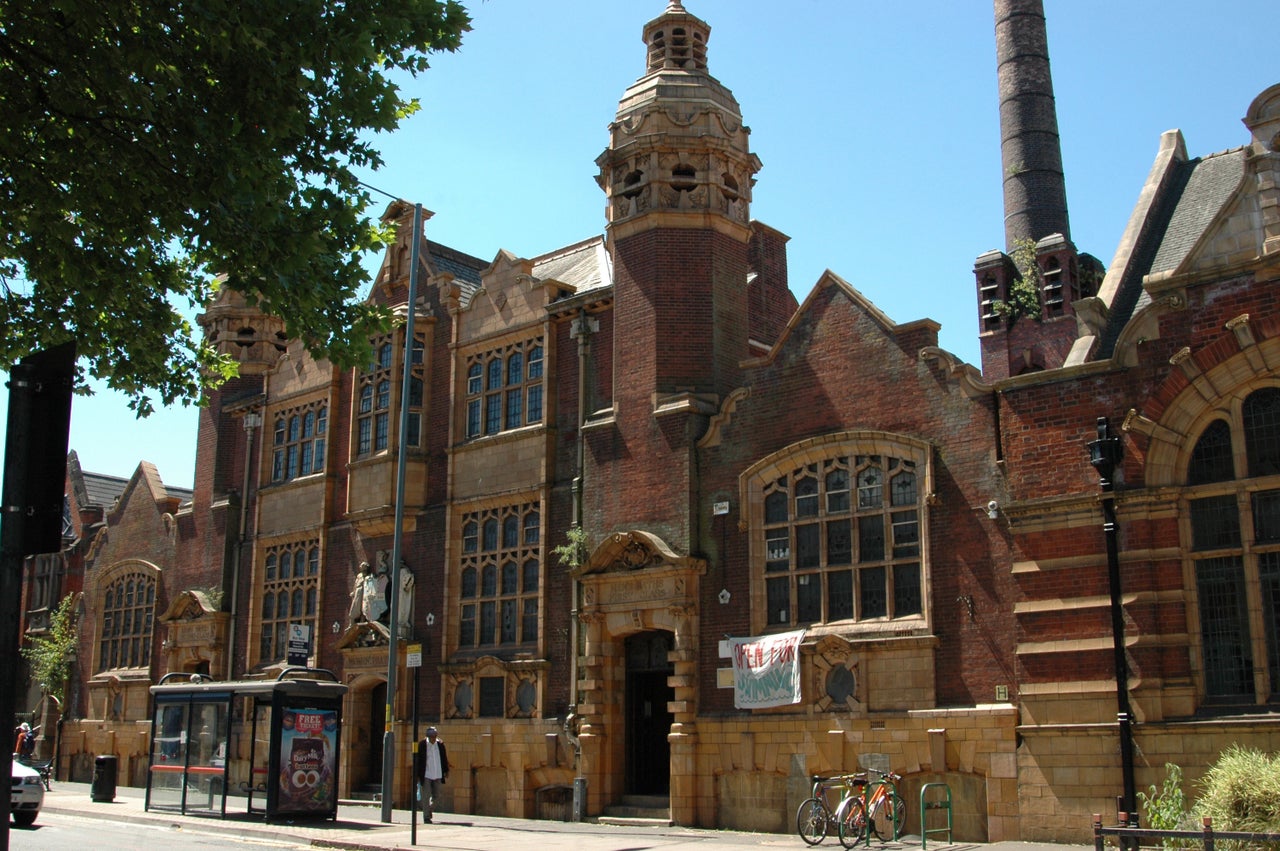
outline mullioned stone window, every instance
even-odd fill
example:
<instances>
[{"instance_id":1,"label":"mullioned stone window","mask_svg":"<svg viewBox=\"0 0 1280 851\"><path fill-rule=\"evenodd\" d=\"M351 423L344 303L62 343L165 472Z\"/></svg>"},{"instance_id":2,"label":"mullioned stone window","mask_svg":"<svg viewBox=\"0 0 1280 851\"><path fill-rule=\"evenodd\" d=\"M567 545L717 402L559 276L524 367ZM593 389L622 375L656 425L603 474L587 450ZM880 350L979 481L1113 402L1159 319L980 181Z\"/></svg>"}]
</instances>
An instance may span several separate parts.
<instances>
[{"instance_id":1,"label":"mullioned stone window","mask_svg":"<svg viewBox=\"0 0 1280 851\"><path fill-rule=\"evenodd\" d=\"M277 413L274 418L272 452L272 481L276 483L283 482L323 471L325 464L328 412L327 405L320 400L309 404Z\"/></svg>"},{"instance_id":2,"label":"mullioned stone window","mask_svg":"<svg viewBox=\"0 0 1280 851\"><path fill-rule=\"evenodd\" d=\"M109 580L101 590L102 610L98 671L131 668L143 668L150 665L156 591L156 579L148 571L130 570Z\"/></svg>"},{"instance_id":3,"label":"mullioned stone window","mask_svg":"<svg viewBox=\"0 0 1280 851\"><path fill-rule=\"evenodd\" d=\"M925 588L928 449L923 443L874 433L847 433L801 442L757 463L744 476L752 528L753 619L761 629L824 625L861 625L923 619Z\"/></svg>"},{"instance_id":4,"label":"mullioned stone window","mask_svg":"<svg viewBox=\"0 0 1280 851\"><path fill-rule=\"evenodd\" d=\"M1206 698L1215 702L1254 704L1259 694L1264 700L1280 691L1280 387L1267 387L1251 392L1224 417L1215 418L1203 427L1189 456L1186 479L1189 546L1193 567Z\"/></svg>"},{"instance_id":5,"label":"mullioned stone window","mask_svg":"<svg viewBox=\"0 0 1280 851\"><path fill-rule=\"evenodd\" d=\"M353 457L363 458L385 452L395 445L394 431L398 428L402 389L399 378L402 370L404 332L401 328L397 333L373 341L373 361L357 376ZM419 447L422 441L425 365L425 336L416 333L409 373L406 444L411 447Z\"/></svg>"},{"instance_id":6,"label":"mullioned stone window","mask_svg":"<svg viewBox=\"0 0 1280 851\"><path fill-rule=\"evenodd\" d=\"M321 560L321 552L318 539L302 542L278 544L267 548L263 558L261 597L258 610L260 627L258 647L258 663L269 663L285 659L286 654L289 624L310 625L313 638L317 635L318 590Z\"/></svg>"},{"instance_id":7,"label":"mullioned stone window","mask_svg":"<svg viewBox=\"0 0 1280 851\"><path fill-rule=\"evenodd\" d=\"M465 513L462 519L462 550L459 580L459 649L536 647L538 641L542 554L541 547L541 515L536 503L526 503Z\"/></svg>"},{"instance_id":8,"label":"mullioned stone window","mask_svg":"<svg viewBox=\"0 0 1280 851\"><path fill-rule=\"evenodd\" d=\"M531 340L472 355L466 359L466 394L465 435L467 439L490 435L542 422L544 391L544 352L541 336Z\"/></svg>"}]
</instances>

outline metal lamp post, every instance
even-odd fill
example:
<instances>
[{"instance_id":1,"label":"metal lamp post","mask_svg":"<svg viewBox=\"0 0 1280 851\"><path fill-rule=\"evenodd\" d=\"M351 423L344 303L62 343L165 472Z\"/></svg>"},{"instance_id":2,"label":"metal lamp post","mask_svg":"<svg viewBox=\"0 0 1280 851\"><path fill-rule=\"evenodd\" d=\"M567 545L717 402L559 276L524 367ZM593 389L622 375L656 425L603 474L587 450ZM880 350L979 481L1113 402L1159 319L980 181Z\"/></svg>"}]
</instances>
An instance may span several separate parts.
<instances>
[{"instance_id":1,"label":"metal lamp post","mask_svg":"<svg viewBox=\"0 0 1280 851\"><path fill-rule=\"evenodd\" d=\"M414 205L407 315L405 327L405 343L401 381L401 396L398 427L398 451L392 559L387 680L381 787L381 821L388 824L392 821L395 757L394 711L397 684L400 580L406 476L409 398L414 342L414 329L423 209L420 203Z\"/></svg>"},{"instance_id":2,"label":"metal lamp post","mask_svg":"<svg viewBox=\"0 0 1280 851\"><path fill-rule=\"evenodd\" d=\"M1107 417L1098 417L1097 422L1097 438L1088 444L1091 465L1098 471L1102 493L1103 526L1107 555L1111 621L1116 682L1117 709L1123 781L1123 795L1120 809L1132 818L1136 812L1136 792L1134 774L1134 749L1131 723L1132 715L1129 701L1120 573L1118 551L1118 529L1114 500L1114 472L1123 459L1123 446L1120 438L1111 434Z\"/></svg>"}]
</instances>

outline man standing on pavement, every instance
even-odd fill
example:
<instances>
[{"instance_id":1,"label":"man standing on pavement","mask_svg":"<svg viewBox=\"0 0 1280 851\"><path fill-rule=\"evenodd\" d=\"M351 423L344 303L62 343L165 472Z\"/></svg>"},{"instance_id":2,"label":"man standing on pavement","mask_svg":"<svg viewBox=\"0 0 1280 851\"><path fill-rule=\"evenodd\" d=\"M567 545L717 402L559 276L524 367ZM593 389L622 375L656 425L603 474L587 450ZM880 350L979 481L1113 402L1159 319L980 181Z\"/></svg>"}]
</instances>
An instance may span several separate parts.
<instances>
[{"instance_id":1,"label":"man standing on pavement","mask_svg":"<svg viewBox=\"0 0 1280 851\"><path fill-rule=\"evenodd\" d=\"M440 799L449 771L449 765L446 746L438 738L438 731L433 725L426 730L426 738L420 741L415 756L415 774L419 779L421 792L420 796L423 810L424 823L432 823L433 810Z\"/></svg>"}]
</instances>

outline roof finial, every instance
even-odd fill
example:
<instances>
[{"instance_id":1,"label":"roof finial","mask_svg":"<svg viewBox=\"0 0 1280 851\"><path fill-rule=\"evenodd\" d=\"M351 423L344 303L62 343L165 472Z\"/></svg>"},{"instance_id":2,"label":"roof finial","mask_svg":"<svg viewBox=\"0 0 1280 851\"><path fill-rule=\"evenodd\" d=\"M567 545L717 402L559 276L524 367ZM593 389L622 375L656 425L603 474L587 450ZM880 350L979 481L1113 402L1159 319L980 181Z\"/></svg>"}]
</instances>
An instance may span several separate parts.
<instances>
[{"instance_id":1,"label":"roof finial","mask_svg":"<svg viewBox=\"0 0 1280 851\"><path fill-rule=\"evenodd\" d=\"M682 12L686 11L683 6L681 0L670 0L667 7L666 12Z\"/></svg>"}]
</instances>

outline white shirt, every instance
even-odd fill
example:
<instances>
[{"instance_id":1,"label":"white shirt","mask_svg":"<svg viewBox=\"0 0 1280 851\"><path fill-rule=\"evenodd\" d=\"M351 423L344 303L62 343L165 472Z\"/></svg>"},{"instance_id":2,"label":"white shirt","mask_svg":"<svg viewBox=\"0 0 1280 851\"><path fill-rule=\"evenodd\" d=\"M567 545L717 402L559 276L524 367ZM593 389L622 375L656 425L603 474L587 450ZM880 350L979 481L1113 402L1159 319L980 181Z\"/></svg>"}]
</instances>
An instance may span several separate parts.
<instances>
[{"instance_id":1,"label":"white shirt","mask_svg":"<svg viewBox=\"0 0 1280 851\"><path fill-rule=\"evenodd\" d=\"M433 742L427 740L425 748L425 760L424 779L431 780L435 780L442 779L443 774L439 750L439 741Z\"/></svg>"}]
</instances>

